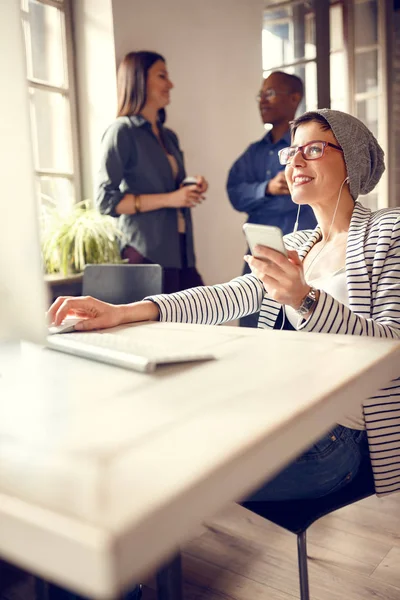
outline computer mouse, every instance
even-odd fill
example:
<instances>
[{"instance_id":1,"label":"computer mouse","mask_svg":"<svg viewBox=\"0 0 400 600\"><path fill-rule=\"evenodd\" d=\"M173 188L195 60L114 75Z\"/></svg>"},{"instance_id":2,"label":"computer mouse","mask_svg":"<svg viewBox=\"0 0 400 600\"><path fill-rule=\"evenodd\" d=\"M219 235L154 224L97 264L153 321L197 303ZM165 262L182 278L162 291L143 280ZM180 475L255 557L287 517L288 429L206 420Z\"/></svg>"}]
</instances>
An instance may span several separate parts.
<instances>
[{"instance_id":1,"label":"computer mouse","mask_svg":"<svg viewBox=\"0 0 400 600\"><path fill-rule=\"evenodd\" d=\"M53 325L48 326L48 334L50 335L62 333L66 333L74 331L76 323L82 321L82 318L74 317L67 317L59 326Z\"/></svg>"}]
</instances>

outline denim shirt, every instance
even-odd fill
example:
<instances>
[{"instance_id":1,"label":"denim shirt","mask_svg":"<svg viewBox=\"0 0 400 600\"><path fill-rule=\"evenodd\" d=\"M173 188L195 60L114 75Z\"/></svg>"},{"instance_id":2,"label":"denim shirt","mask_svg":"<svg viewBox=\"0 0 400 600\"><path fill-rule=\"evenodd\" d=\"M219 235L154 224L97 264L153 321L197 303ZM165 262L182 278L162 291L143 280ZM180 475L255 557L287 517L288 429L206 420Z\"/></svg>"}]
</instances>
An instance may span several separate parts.
<instances>
[{"instance_id":1,"label":"denim shirt","mask_svg":"<svg viewBox=\"0 0 400 600\"><path fill-rule=\"evenodd\" d=\"M292 144L289 130L281 139L274 143L269 132L259 141L251 144L233 165L229 173L227 184L227 191L232 206L238 211L248 213L248 222L253 223L279 226L285 234L292 233L295 222L298 206L292 202L290 195L266 195L265 190L268 183L280 171L284 170L284 166L280 165L278 155L279 150ZM312 209L304 204L300 209L299 230L314 228L317 223Z\"/></svg>"},{"instance_id":2,"label":"denim shirt","mask_svg":"<svg viewBox=\"0 0 400 600\"><path fill-rule=\"evenodd\" d=\"M130 215L117 215L116 207L125 195L129 193L134 195L167 193L175 191L185 177L184 158L175 133L159 124L161 135L168 153L174 156L178 165L178 177L174 179L171 166L164 150L152 131L150 123L140 116L118 117L103 134L100 167L96 188L96 204L101 213L119 218L119 227L125 236L125 243L135 248L138 252L151 261L167 268L182 268L179 232L178 233L177 208L166 208ZM190 208L182 209L186 225L186 246L188 267L193 267L195 263L192 222Z\"/></svg>"}]
</instances>

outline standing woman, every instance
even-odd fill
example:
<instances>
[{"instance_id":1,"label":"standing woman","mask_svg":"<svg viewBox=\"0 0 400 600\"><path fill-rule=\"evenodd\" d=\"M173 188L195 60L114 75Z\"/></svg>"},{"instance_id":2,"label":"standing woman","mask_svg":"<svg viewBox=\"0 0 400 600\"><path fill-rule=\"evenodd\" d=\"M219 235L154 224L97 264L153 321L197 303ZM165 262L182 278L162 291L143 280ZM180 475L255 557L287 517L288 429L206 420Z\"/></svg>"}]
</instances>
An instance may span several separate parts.
<instances>
[{"instance_id":1,"label":"standing woman","mask_svg":"<svg viewBox=\"0 0 400 600\"><path fill-rule=\"evenodd\" d=\"M164 292L169 293L204 284L196 269L191 209L201 203L208 186L203 176L196 177L198 184L180 187L186 175L183 157L176 134L164 126L166 116L165 107L170 103L170 91L173 85L169 78L164 57L154 52L140 51L127 54L119 66L117 78L118 106L117 118L108 128L102 138L102 152L96 199L97 206L102 214L119 217L119 227L125 235L126 245L122 250L122 257L132 264L159 264L163 267L164 279Z\"/></svg>"}]
</instances>

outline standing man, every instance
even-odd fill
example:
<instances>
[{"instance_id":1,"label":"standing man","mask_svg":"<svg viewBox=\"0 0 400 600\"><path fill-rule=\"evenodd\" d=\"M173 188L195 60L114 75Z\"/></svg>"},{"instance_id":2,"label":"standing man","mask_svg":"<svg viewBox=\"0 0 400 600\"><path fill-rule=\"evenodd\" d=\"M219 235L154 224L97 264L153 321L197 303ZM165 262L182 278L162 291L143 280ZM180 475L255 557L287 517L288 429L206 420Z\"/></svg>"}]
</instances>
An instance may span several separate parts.
<instances>
[{"instance_id":1,"label":"standing man","mask_svg":"<svg viewBox=\"0 0 400 600\"><path fill-rule=\"evenodd\" d=\"M295 118L296 111L303 97L303 84L300 78L277 70L263 81L262 89L258 95L259 106L262 122L266 124L271 124L272 128L261 140L251 144L233 165L229 173L227 184L227 192L232 205L236 210L249 214L246 222L279 226L285 234L292 233L295 224L298 207L291 200L284 173L284 167L279 164L278 151L291 144L289 123ZM317 223L310 206L301 206L298 229L314 228ZM240 320L240 326L257 327L258 313L244 318ZM243 273L251 272L245 262Z\"/></svg>"}]
</instances>

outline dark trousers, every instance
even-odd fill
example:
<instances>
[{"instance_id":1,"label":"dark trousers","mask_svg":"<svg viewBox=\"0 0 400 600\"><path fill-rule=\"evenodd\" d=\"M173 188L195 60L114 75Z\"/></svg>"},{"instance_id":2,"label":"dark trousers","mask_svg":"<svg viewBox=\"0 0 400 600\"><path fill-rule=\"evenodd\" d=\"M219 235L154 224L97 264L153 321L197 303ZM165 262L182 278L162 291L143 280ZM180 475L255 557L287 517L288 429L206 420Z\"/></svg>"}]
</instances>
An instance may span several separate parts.
<instances>
[{"instance_id":1,"label":"dark trousers","mask_svg":"<svg viewBox=\"0 0 400 600\"><path fill-rule=\"evenodd\" d=\"M182 268L167 268L163 267L163 292L168 294L195 287L204 285L203 281L196 268L187 266L186 243L185 234L180 234L180 239L182 263ZM154 264L131 246L126 246L122 251L122 258L127 259L130 264Z\"/></svg>"}]
</instances>

